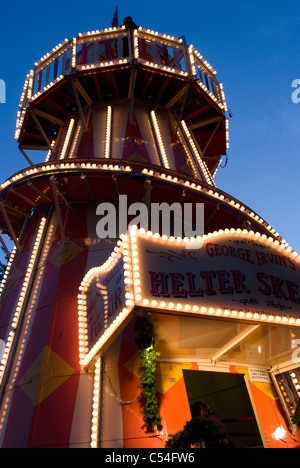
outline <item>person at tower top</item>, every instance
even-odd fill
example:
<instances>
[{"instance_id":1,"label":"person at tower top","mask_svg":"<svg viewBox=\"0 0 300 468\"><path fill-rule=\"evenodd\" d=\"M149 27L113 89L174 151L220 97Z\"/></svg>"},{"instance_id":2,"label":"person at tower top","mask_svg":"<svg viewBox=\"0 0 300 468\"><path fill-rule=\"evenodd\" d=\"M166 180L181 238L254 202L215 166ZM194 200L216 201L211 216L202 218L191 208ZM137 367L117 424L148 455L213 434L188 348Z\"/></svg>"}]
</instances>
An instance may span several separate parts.
<instances>
[{"instance_id":1,"label":"person at tower top","mask_svg":"<svg viewBox=\"0 0 300 468\"><path fill-rule=\"evenodd\" d=\"M123 21L126 28L127 29L136 29L139 27L133 22L132 17L128 16L126 17L125 17Z\"/></svg>"}]
</instances>

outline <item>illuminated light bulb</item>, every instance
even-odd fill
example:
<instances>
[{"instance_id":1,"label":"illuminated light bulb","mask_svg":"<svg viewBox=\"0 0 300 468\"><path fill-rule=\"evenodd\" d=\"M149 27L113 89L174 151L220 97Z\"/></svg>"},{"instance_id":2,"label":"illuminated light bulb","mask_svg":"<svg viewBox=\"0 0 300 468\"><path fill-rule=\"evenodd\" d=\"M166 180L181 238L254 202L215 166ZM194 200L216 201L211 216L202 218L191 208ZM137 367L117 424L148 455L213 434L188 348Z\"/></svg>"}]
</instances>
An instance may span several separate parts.
<instances>
[{"instance_id":1,"label":"illuminated light bulb","mask_svg":"<svg viewBox=\"0 0 300 468\"><path fill-rule=\"evenodd\" d=\"M276 440L280 440L284 438L286 436L287 432L282 426L281 426L277 428L273 434L273 436Z\"/></svg>"},{"instance_id":2,"label":"illuminated light bulb","mask_svg":"<svg viewBox=\"0 0 300 468\"><path fill-rule=\"evenodd\" d=\"M30 272L30 275L26 274L21 290L14 316L12 320L11 327L14 331L17 328L19 320L20 315L26 295L31 276L32 268L35 261L43 230L45 226L46 220L45 218L42 218L31 254L30 260L28 266L27 273ZM5 349L5 356L4 354L5 359L3 365L3 370L5 369L9 355L14 336L14 334L11 329L7 341L7 345ZM1 372L0 377L0 384L3 376L3 372Z\"/></svg>"},{"instance_id":3,"label":"illuminated light bulb","mask_svg":"<svg viewBox=\"0 0 300 468\"><path fill-rule=\"evenodd\" d=\"M215 186L214 182L211 176L209 171L208 171L206 163L203 161L192 138L185 121L183 119L181 122L184 131L192 148L197 160L199 164L204 177L207 183L211 185Z\"/></svg>"},{"instance_id":4,"label":"illuminated light bulb","mask_svg":"<svg viewBox=\"0 0 300 468\"><path fill-rule=\"evenodd\" d=\"M154 110L152 110L150 114L152 119L153 126L155 131L156 137L160 151L164 164L166 168L170 169L170 167L165 150L162 139L160 131L157 120L156 114Z\"/></svg>"},{"instance_id":5,"label":"illuminated light bulb","mask_svg":"<svg viewBox=\"0 0 300 468\"><path fill-rule=\"evenodd\" d=\"M111 136L112 116L112 108L113 107L109 106L107 108L107 112L106 131L106 135L105 154L105 158L109 158L110 157L111 141Z\"/></svg>"}]
</instances>

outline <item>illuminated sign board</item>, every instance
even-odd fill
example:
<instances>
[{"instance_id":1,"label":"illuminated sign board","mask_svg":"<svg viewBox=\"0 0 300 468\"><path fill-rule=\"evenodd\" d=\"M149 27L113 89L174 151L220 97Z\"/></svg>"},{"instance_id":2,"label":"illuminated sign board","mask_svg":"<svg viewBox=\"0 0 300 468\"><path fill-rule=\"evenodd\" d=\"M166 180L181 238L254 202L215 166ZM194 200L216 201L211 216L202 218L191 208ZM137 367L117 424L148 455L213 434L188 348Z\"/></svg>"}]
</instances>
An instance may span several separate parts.
<instances>
[{"instance_id":1,"label":"illuminated sign board","mask_svg":"<svg viewBox=\"0 0 300 468\"><path fill-rule=\"evenodd\" d=\"M78 302L79 335L80 349L80 360L83 365L87 365L109 340L115 336L116 332L130 313L134 304L133 299L131 275L131 269L128 250L130 246L126 241L119 242L119 247L117 247L106 263L99 267L91 269L87 274L81 284Z\"/></svg>"},{"instance_id":2,"label":"illuminated sign board","mask_svg":"<svg viewBox=\"0 0 300 468\"><path fill-rule=\"evenodd\" d=\"M203 236L198 248L196 239L177 239L135 229L128 235L123 237L108 260L98 268L94 268L87 273L81 285L78 304L79 323L80 357L81 364L86 366L120 331L126 320L135 307L167 311L173 313L227 318L295 326L300 326L300 260L298 254L274 240L258 233L231 229Z\"/></svg>"},{"instance_id":3,"label":"illuminated sign board","mask_svg":"<svg viewBox=\"0 0 300 468\"><path fill-rule=\"evenodd\" d=\"M265 236L251 232L229 231L204 236L203 246L196 250L191 241L179 241L175 239L158 237L138 237L136 241L140 268L139 269L141 289L135 299L138 304L171 310L265 320L287 323L300 324L300 266L299 257Z\"/></svg>"},{"instance_id":4,"label":"illuminated sign board","mask_svg":"<svg viewBox=\"0 0 300 468\"><path fill-rule=\"evenodd\" d=\"M100 272L96 274L90 284L86 294L87 314L88 336L88 346L90 350L93 347L103 333L113 322L121 311L125 306L125 288L123 274L123 259L121 258L112 268L109 273Z\"/></svg>"}]
</instances>

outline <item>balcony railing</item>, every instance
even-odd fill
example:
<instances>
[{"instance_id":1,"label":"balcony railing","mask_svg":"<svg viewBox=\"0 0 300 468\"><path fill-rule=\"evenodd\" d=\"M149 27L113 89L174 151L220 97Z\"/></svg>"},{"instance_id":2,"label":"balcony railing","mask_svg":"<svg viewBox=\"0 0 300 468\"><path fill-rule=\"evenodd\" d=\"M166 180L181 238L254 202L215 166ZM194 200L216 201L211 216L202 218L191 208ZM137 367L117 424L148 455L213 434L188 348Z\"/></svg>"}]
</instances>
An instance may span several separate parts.
<instances>
[{"instance_id":1,"label":"balcony railing","mask_svg":"<svg viewBox=\"0 0 300 468\"><path fill-rule=\"evenodd\" d=\"M22 123L22 119L26 105L34 100L65 77L82 70L110 68L121 64L132 63L137 63L147 67L187 77L194 80L215 102L223 111L227 110L223 89L221 84L217 81L214 70L194 48L183 43L182 39L178 39L141 28L130 31L123 26L118 28L112 28L101 31L94 31L82 34L72 40L67 39L39 60L27 76L21 98L17 124L16 139Z\"/></svg>"}]
</instances>

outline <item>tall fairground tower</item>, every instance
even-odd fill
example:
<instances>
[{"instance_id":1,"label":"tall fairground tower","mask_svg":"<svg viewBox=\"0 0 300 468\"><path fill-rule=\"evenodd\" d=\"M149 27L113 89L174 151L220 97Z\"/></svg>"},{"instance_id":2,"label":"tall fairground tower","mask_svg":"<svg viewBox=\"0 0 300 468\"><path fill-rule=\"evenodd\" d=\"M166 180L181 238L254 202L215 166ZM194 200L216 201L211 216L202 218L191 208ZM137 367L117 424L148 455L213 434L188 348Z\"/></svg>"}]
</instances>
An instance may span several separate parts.
<instances>
[{"instance_id":1,"label":"tall fairground tower","mask_svg":"<svg viewBox=\"0 0 300 468\"><path fill-rule=\"evenodd\" d=\"M15 137L27 166L0 186L0 230L15 243L0 288L0 339L3 344L0 367L0 447L5 448L160 448L176 446L174 437L193 418L214 416L236 447L295 448L300 442L298 430L300 314L300 257L261 216L240 201L216 187L214 178L228 147L228 112L223 89L212 66L187 41L137 26L129 16L123 25L86 33L65 40L38 61L27 76L21 98ZM33 165L28 151L45 151L46 160ZM189 446L209 447L212 439L203 433L200 442L191 438ZM203 233L196 230L200 217L203 221ZM163 223L166 219L170 222L167 233Z\"/></svg>"}]
</instances>

